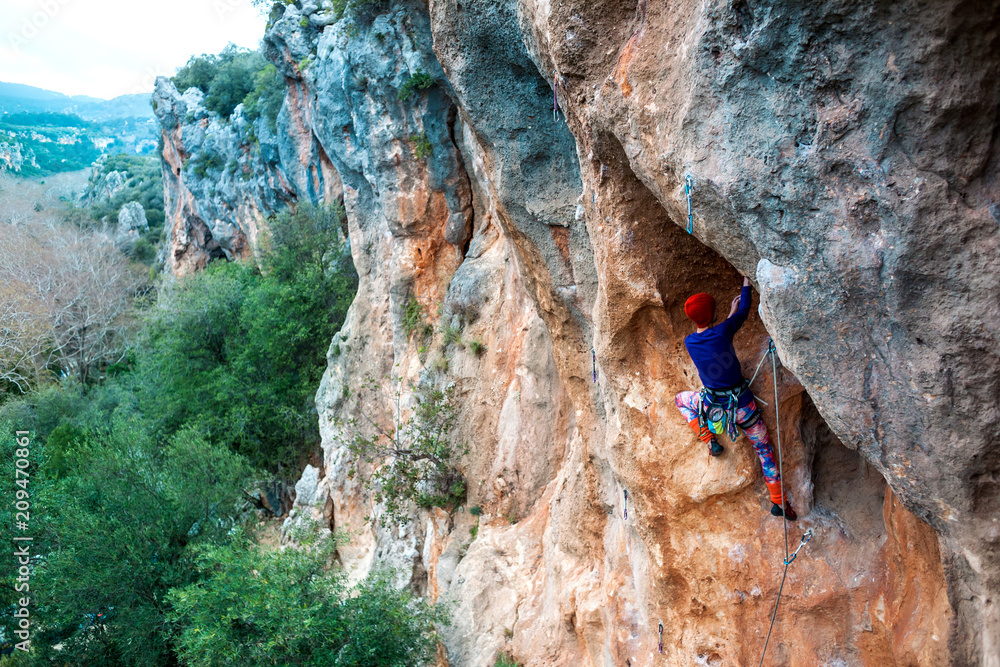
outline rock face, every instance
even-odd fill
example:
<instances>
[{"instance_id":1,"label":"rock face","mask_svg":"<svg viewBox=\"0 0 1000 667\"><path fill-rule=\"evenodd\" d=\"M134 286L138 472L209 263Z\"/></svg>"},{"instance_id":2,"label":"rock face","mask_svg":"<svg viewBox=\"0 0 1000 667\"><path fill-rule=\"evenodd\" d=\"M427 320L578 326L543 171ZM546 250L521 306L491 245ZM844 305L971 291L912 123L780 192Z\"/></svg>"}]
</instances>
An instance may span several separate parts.
<instances>
[{"instance_id":1,"label":"rock face","mask_svg":"<svg viewBox=\"0 0 1000 667\"><path fill-rule=\"evenodd\" d=\"M759 291L759 309L735 340L748 377L773 337L781 365L765 364L754 385L773 436L780 428L785 486L801 517L787 528L790 551L808 528L814 535L789 568L766 662L776 665L1000 665L1000 448L1000 250L998 106L1000 99L1000 2L904 2L858 6L834 1L658 3L611 0L433 0L393 4L372 20L336 21L331 11L310 0L275 10L265 49L290 85L275 134L258 128L259 151L241 141L240 113L226 124L201 109L196 90L181 94L161 79L154 99L164 134L164 173L174 272L189 273L216 256L246 257L263 218L287 202L344 197L360 287L317 395L325 465L302 476L293 520L309 515L357 535L340 556L358 577L380 563L398 567L401 583L455 605L454 623L442 631L451 665L491 665L501 651L528 665L748 665L759 661L784 566L783 523L772 516L754 452L742 438L713 460L676 412L672 397L699 384L681 341L693 329L681 306L690 293L709 290L724 304L747 274ZM405 412L413 386L455 384L463 406L455 440L470 446L459 467L468 481L468 503L485 513L419 511L406 526L364 521L377 511L350 465L335 418L351 416L362 379L402 376ZM201 176L189 166L210 146L246 177ZM412 299L435 332L409 331L402 319ZM694 235L687 235L686 176L690 175ZM401 94L422 73L434 84Z\"/></svg>"},{"instance_id":2,"label":"rock face","mask_svg":"<svg viewBox=\"0 0 1000 667\"><path fill-rule=\"evenodd\" d=\"M148 223L143 206L138 202L129 202L122 207L118 214L118 225L114 237L115 246L120 249L127 250L131 248L139 238L141 231L148 229Z\"/></svg>"},{"instance_id":3,"label":"rock face","mask_svg":"<svg viewBox=\"0 0 1000 667\"><path fill-rule=\"evenodd\" d=\"M80 205L85 207L90 206L102 201L110 200L127 187L128 173L116 170L112 170L105 175L101 169L93 168L86 189L80 198ZM100 165L104 162L99 160L95 165Z\"/></svg>"},{"instance_id":4,"label":"rock face","mask_svg":"<svg viewBox=\"0 0 1000 667\"><path fill-rule=\"evenodd\" d=\"M15 141L11 138L5 136L0 138L0 171L10 171L16 173L20 172L25 163L30 166L38 167L34 153L31 149L27 149L20 143Z\"/></svg>"},{"instance_id":5,"label":"rock face","mask_svg":"<svg viewBox=\"0 0 1000 667\"><path fill-rule=\"evenodd\" d=\"M202 268L213 258L250 258L262 221L300 196L310 196L314 201L325 197L331 200L339 196L339 180L333 170L315 155L305 155L312 163L299 163L299 148L286 128L292 122L287 105L279 115L277 136L263 117L252 124L244 118L240 106L231 119L221 119L201 106L203 93L193 88L181 94L168 79L160 77L157 81L153 97L154 110L161 127L163 142L161 156L170 251L168 260L175 275L183 275Z\"/></svg>"}]
</instances>

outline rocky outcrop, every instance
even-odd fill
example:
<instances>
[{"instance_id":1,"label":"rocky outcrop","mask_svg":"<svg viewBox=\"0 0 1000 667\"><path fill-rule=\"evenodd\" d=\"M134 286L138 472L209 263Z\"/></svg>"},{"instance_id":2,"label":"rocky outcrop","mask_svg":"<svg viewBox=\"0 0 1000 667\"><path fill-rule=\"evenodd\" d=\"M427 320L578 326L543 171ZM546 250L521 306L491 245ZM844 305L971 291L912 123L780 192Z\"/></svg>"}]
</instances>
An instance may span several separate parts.
<instances>
[{"instance_id":1,"label":"rocky outcrop","mask_svg":"<svg viewBox=\"0 0 1000 667\"><path fill-rule=\"evenodd\" d=\"M148 223L145 212L141 204L137 202L129 202L122 207L118 214L118 224L113 241L117 247L125 252L129 252L140 238L141 233L148 229Z\"/></svg>"},{"instance_id":2,"label":"rocky outcrop","mask_svg":"<svg viewBox=\"0 0 1000 667\"><path fill-rule=\"evenodd\" d=\"M290 86L274 135L258 128L259 152L244 144L239 113L228 125L203 112L195 90L181 94L161 79L155 100L165 139L164 166L175 273L186 273L218 255L245 256L266 214L295 199L344 199L360 288L346 324L333 342L317 400L324 445L323 467L305 471L292 521L308 514L355 536L340 558L358 577L377 564L394 564L403 583L455 605L454 623L442 632L452 665L491 665L500 651L530 665L754 664L759 659L784 565L783 524L772 516L751 446L741 440L712 460L675 411L673 396L698 384L681 340L691 329L681 305L694 290L735 297L741 274L750 276L760 294L759 310L736 340L748 377L773 337L782 365L764 367L755 383L771 433L781 432L785 484L801 516L787 531L792 550L807 528L814 536L789 568L768 664L1000 665L997 403L999 382L998 71L996 2L899 3L860 7L834 2L725 2L661 4L617 1L433 0L394 4L372 20L341 20L309 0L275 11L264 45ZM453 437L471 448L459 465L468 481L468 503L485 513L421 511L405 526L365 520L377 513L348 460L337 419L351 415L362 378L403 377L405 410L414 386L456 384L462 421ZM201 177L190 166L211 149L247 178ZM402 315L413 298L435 333L410 332ZM693 235L687 235L687 175L692 181ZM428 75L434 84L401 94L415 75Z\"/></svg>"},{"instance_id":3,"label":"rocky outcrop","mask_svg":"<svg viewBox=\"0 0 1000 667\"><path fill-rule=\"evenodd\" d=\"M264 118L251 123L245 119L240 106L231 119L222 119L202 107L203 93L195 88L179 93L169 79L157 78L153 99L154 110L161 127L163 146L161 154L169 248L168 261L175 275L183 275L202 268L211 260L219 258L238 259L251 257L262 221L310 190L305 182L297 182L281 159L282 143L289 141L286 132L275 135ZM314 199L325 195L336 196L337 176L320 169L318 178L330 177L329 185L314 193Z\"/></svg>"},{"instance_id":4,"label":"rocky outcrop","mask_svg":"<svg viewBox=\"0 0 1000 667\"><path fill-rule=\"evenodd\" d=\"M80 205L84 207L90 206L103 201L109 201L126 189L129 176L127 172L113 170L106 173L100 167L105 161L98 160L91 172L87 187L80 198Z\"/></svg>"},{"instance_id":5,"label":"rocky outcrop","mask_svg":"<svg viewBox=\"0 0 1000 667\"><path fill-rule=\"evenodd\" d=\"M0 171L9 171L15 173L19 173L24 166L38 167L34 153L31 149L27 149L20 143L12 139L5 136L0 136Z\"/></svg>"}]
</instances>

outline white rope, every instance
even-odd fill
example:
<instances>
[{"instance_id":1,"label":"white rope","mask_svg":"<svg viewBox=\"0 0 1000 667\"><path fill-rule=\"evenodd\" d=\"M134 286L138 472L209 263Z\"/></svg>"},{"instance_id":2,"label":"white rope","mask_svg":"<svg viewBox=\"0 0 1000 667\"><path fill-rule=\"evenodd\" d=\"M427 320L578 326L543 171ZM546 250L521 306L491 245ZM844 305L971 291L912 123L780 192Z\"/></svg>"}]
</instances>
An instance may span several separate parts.
<instances>
[{"instance_id":1,"label":"white rope","mask_svg":"<svg viewBox=\"0 0 1000 667\"><path fill-rule=\"evenodd\" d=\"M784 571L772 614L769 628L758 667L762 667L768 644L774 625L777 611L787 574L788 568L794 558L789 559L788 546L787 519L785 512L786 504L783 487L783 471L780 430L780 414L778 400L778 395L776 361L776 354L773 339L769 343L768 352L764 355L770 354L772 362L776 424L776 436L778 448L779 482L781 491L782 509L782 521L784 532ZM799 548L809 539L804 536ZM806 533L811 537L811 532ZM797 556L798 548L795 553Z\"/></svg>"}]
</instances>

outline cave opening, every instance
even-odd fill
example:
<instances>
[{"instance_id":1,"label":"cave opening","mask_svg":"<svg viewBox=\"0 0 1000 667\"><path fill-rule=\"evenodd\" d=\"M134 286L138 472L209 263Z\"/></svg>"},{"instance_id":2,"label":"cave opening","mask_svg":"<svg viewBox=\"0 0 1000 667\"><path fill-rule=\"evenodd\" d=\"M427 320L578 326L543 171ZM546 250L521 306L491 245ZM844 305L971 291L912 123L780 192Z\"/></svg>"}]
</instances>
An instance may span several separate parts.
<instances>
[{"instance_id":1,"label":"cave opening","mask_svg":"<svg viewBox=\"0 0 1000 667\"><path fill-rule=\"evenodd\" d=\"M592 200L602 219L617 218L620 228L627 230L622 255L630 270L651 277L662 300L663 308L648 307L639 310L617 336L622 339L611 349L630 365L643 364L651 374L670 374L671 365L681 370L675 376L682 389L696 389L702 386L683 346L683 337L694 330L682 307L687 298L698 291L715 295L718 310L728 309L731 298L739 295L742 275L730 262L708 245L686 232L684 221L676 222L649 187L633 172L626 151L612 131L594 134L590 180L594 193ZM883 516L886 482L877 469L868 465L860 453L843 445L823 418L805 388L779 360L778 380L786 489L801 517L815 512L815 518L838 525L842 532L865 544L880 545L887 532ZM771 335L757 313L760 295L754 292L751 315L733 341L746 378L750 378L766 354ZM775 446L771 363L766 362L752 388L759 401ZM675 359L640 362L635 356L664 357L667 350ZM758 492L766 497L758 466Z\"/></svg>"}]
</instances>

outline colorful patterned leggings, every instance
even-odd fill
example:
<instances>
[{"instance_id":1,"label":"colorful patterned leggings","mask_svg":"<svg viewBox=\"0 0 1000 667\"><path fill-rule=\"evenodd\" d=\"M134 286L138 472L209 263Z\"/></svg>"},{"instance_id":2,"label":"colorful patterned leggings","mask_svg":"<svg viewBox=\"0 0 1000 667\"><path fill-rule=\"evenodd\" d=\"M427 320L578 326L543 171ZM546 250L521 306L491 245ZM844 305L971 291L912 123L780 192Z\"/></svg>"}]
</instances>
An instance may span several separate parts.
<instances>
[{"instance_id":1,"label":"colorful patterned leggings","mask_svg":"<svg viewBox=\"0 0 1000 667\"><path fill-rule=\"evenodd\" d=\"M775 459L768 431L762 418L751 427L743 430L749 439L761 462L763 474L772 502L782 506L781 479ZM676 406L702 441L708 443L713 435L708 429L699 427L698 416L700 405L700 392L685 391L678 394L675 399ZM758 407L752 398L746 405L737 410L737 421L742 422L749 418Z\"/></svg>"}]
</instances>

